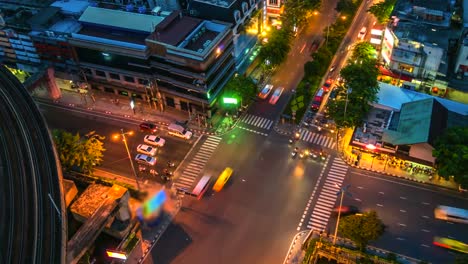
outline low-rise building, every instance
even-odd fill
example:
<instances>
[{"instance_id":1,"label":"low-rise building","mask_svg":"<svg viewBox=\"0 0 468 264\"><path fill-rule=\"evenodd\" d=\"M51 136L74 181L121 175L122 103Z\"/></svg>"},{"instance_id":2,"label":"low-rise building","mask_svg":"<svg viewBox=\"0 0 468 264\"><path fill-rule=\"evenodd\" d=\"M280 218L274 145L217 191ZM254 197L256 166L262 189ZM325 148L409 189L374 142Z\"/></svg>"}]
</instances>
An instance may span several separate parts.
<instances>
[{"instance_id":1,"label":"low-rise building","mask_svg":"<svg viewBox=\"0 0 468 264\"><path fill-rule=\"evenodd\" d=\"M217 21L211 21L185 16L178 12L173 12L166 16L151 15L94 7L88 7L79 20L82 26L81 30L73 34L69 41L75 48L80 66L92 88L145 101L157 101L160 109L170 107L192 113L204 113L209 117L215 109L215 103L223 87L234 71L235 63L233 57L233 38L230 24Z\"/></svg>"}]
</instances>

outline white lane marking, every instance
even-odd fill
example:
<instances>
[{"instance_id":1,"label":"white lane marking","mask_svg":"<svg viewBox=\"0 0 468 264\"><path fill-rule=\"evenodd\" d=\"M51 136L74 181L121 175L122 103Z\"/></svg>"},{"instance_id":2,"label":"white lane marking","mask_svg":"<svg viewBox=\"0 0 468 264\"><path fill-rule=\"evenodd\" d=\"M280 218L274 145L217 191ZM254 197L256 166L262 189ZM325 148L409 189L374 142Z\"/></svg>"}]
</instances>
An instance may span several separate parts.
<instances>
[{"instance_id":1,"label":"white lane marking","mask_svg":"<svg viewBox=\"0 0 468 264\"><path fill-rule=\"evenodd\" d=\"M376 204L377 206L382 207L384 206L381 204Z\"/></svg>"},{"instance_id":2,"label":"white lane marking","mask_svg":"<svg viewBox=\"0 0 468 264\"><path fill-rule=\"evenodd\" d=\"M421 229L422 233L423 232L429 233L431 231L426 229Z\"/></svg>"},{"instance_id":3,"label":"white lane marking","mask_svg":"<svg viewBox=\"0 0 468 264\"><path fill-rule=\"evenodd\" d=\"M430 203L424 202L421 203L425 205L430 205Z\"/></svg>"},{"instance_id":4,"label":"white lane marking","mask_svg":"<svg viewBox=\"0 0 468 264\"><path fill-rule=\"evenodd\" d=\"M425 244L421 244L422 247L430 248L428 247L431 247Z\"/></svg>"},{"instance_id":5,"label":"white lane marking","mask_svg":"<svg viewBox=\"0 0 468 264\"><path fill-rule=\"evenodd\" d=\"M400 196L400 199L406 200L408 198Z\"/></svg>"},{"instance_id":6,"label":"white lane marking","mask_svg":"<svg viewBox=\"0 0 468 264\"><path fill-rule=\"evenodd\" d=\"M384 195L384 192L380 192L378 193Z\"/></svg>"},{"instance_id":7,"label":"white lane marking","mask_svg":"<svg viewBox=\"0 0 468 264\"><path fill-rule=\"evenodd\" d=\"M421 217L428 219L430 217L428 216L424 215Z\"/></svg>"},{"instance_id":8,"label":"white lane marking","mask_svg":"<svg viewBox=\"0 0 468 264\"><path fill-rule=\"evenodd\" d=\"M400 223L397 224L400 226L406 227L406 224Z\"/></svg>"},{"instance_id":9,"label":"white lane marking","mask_svg":"<svg viewBox=\"0 0 468 264\"><path fill-rule=\"evenodd\" d=\"M362 200L358 198L355 198L356 201L361 202Z\"/></svg>"},{"instance_id":10,"label":"white lane marking","mask_svg":"<svg viewBox=\"0 0 468 264\"><path fill-rule=\"evenodd\" d=\"M365 187L359 186L356 187L359 189L363 189Z\"/></svg>"},{"instance_id":11,"label":"white lane marking","mask_svg":"<svg viewBox=\"0 0 468 264\"><path fill-rule=\"evenodd\" d=\"M400 212L405 213L406 213L406 210L400 209Z\"/></svg>"},{"instance_id":12,"label":"white lane marking","mask_svg":"<svg viewBox=\"0 0 468 264\"><path fill-rule=\"evenodd\" d=\"M399 237L395 239L402 241L406 239Z\"/></svg>"}]
</instances>

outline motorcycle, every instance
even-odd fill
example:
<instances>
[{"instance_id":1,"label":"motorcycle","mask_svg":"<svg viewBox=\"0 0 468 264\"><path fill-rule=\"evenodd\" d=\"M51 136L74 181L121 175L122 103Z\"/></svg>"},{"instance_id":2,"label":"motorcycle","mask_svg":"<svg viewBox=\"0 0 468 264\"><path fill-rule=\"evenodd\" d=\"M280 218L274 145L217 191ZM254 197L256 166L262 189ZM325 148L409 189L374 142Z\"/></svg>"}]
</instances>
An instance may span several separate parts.
<instances>
[{"instance_id":1,"label":"motorcycle","mask_svg":"<svg viewBox=\"0 0 468 264\"><path fill-rule=\"evenodd\" d=\"M170 161L167 162L167 167L171 168L175 167L175 163Z\"/></svg>"},{"instance_id":2,"label":"motorcycle","mask_svg":"<svg viewBox=\"0 0 468 264\"><path fill-rule=\"evenodd\" d=\"M295 158L297 154L299 151L300 150L296 147L291 154L293 159L294 158Z\"/></svg>"}]
</instances>

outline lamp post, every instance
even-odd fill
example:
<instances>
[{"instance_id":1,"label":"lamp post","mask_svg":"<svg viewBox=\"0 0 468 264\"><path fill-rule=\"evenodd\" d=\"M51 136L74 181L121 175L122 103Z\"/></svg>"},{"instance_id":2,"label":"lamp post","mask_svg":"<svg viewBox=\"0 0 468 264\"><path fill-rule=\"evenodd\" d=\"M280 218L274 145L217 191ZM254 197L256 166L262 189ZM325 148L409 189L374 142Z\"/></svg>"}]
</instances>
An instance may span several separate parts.
<instances>
[{"instance_id":1,"label":"lamp post","mask_svg":"<svg viewBox=\"0 0 468 264\"><path fill-rule=\"evenodd\" d=\"M364 147L369 150L373 152L372 153L371 157L372 157L371 167L370 169L374 168L373 167L374 160L376 156L375 152L373 151L375 151L377 147L373 144L368 144Z\"/></svg>"},{"instance_id":2,"label":"lamp post","mask_svg":"<svg viewBox=\"0 0 468 264\"><path fill-rule=\"evenodd\" d=\"M344 194L346 193L351 196L347 191L350 186L350 185L345 186L347 187L341 187L337 184L334 185L340 189L337 193L337 195L340 195L340 202L338 211L338 215L336 224L335 229L333 241L333 245L337 244L336 243L338 228L341 214L341 210Z\"/></svg>"},{"instance_id":3,"label":"lamp post","mask_svg":"<svg viewBox=\"0 0 468 264\"><path fill-rule=\"evenodd\" d=\"M346 99L345 103L344 116L344 123L345 121L346 116L348 101L348 95L352 92L352 88L348 88L346 92Z\"/></svg>"},{"instance_id":4,"label":"lamp post","mask_svg":"<svg viewBox=\"0 0 468 264\"><path fill-rule=\"evenodd\" d=\"M126 132L125 133L123 129L120 129L120 135L122 136L122 140L124 143L130 163L135 180L137 185L137 189L140 190L140 187L137 174L131 156L128 146L126 138L126 135L133 135L133 131ZM120 137L117 135L113 137L116 138Z\"/></svg>"}]
</instances>

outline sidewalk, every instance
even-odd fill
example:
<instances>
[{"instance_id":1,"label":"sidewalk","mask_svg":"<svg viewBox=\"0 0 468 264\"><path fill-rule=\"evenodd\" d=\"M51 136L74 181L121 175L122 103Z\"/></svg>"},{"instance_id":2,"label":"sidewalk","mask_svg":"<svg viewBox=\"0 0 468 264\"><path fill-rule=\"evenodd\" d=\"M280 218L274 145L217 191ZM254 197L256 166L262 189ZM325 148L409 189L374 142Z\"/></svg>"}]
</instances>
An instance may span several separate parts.
<instances>
[{"instance_id":1,"label":"sidewalk","mask_svg":"<svg viewBox=\"0 0 468 264\"><path fill-rule=\"evenodd\" d=\"M302 263L305 256L305 252L302 250L302 246L309 232L309 230L305 230L296 234L293 239L288 252L284 261L283 264L298 264Z\"/></svg>"},{"instance_id":2,"label":"sidewalk","mask_svg":"<svg viewBox=\"0 0 468 264\"><path fill-rule=\"evenodd\" d=\"M380 159L370 153L362 151L353 151L352 146L349 145L353 132L352 129L347 129L342 137L341 135L337 144L339 153L343 160L349 165L356 168L376 172L387 175L402 178L421 183L430 184L454 190L458 190L458 184L452 181L448 181L436 174L432 175L421 171L409 169L404 169L398 165L400 162L409 164L414 167L429 168L427 166L408 161L400 160L398 162L394 162L394 158L390 157L390 156L384 159Z\"/></svg>"},{"instance_id":3,"label":"sidewalk","mask_svg":"<svg viewBox=\"0 0 468 264\"><path fill-rule=\"evenodd\" d=\"M121 118L144 121L148 121L166 126L177 121L182 121L189 120L189 116L187 112L180 111L166 107L163 112L150 107L149 105L137 99L134 111L130 108L130 99L120 96L93 90L93 95L88 94L84 95L77 92L66 90L61 90L62 95L60 99L55 101L51 99L46 88L42 87L38 87L33 91L32 96L37 100L58 104L65 107L74 108L79 108L87 111L91 111L102 114L115 116ZM222 122L224 118L218 115L214 115L210 120L213 126L212 128L206 128L204 122L199 123L195 120L191 120L188 125L190 130L198 133L211 135Z\"/></svg>"}]
</instances>

